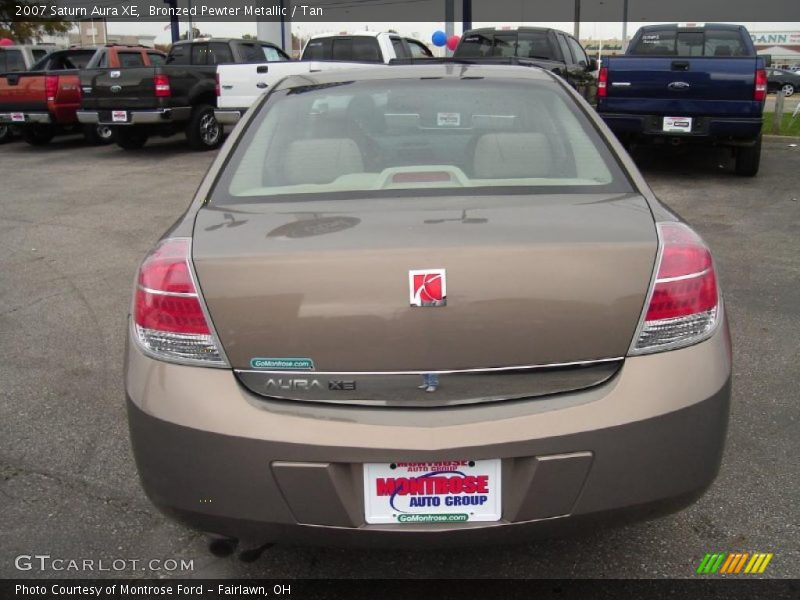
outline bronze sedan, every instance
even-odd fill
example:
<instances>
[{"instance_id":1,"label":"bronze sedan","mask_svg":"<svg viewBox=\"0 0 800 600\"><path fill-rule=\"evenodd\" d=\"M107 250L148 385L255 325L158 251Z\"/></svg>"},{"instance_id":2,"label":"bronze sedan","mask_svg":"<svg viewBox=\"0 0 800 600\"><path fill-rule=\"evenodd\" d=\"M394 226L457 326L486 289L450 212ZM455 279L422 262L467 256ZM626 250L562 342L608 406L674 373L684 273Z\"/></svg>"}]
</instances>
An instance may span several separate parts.
<instances>
[{"instance_id":1,"label":"bronze sedan","mask_svg":"<svg viewBox=\"0 0 800 600\"><path fill-rule=\"evenodd\" d=\"M648 518L684 507L700 496L717 475L724 446L730 396L731 343L711 252L697 234L657 200L626 153L592 109L556 75L532 67L449 63L341 71L286 79L250 110L223 147L187 210L144 260L136 282L126 358L126 393L134 452L145 491L159 508L194 528L232 541L342 544L480 543L517 540L622 518Z\"/></svg>"}]
</instances>

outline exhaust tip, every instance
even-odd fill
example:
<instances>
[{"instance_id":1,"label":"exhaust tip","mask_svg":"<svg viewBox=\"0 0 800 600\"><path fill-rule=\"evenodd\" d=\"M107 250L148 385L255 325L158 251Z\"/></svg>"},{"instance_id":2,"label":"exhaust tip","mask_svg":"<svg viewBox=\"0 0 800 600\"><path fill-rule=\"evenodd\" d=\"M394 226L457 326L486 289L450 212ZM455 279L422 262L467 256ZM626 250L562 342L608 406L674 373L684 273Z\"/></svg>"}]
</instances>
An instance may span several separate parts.
<instances>
[{"instance_id":1,"label":"exhaust tip","mask_svg":"<svg viewBox=\"0 0 800 600\"><path fill-rule=\"evenodd\" d=\"M234 538L230 538L219 536L211 536L209 540L209 550L213 556L222 558L230 556L235 552L238 544L238 540Z\"/></svg>"}]
</instances>

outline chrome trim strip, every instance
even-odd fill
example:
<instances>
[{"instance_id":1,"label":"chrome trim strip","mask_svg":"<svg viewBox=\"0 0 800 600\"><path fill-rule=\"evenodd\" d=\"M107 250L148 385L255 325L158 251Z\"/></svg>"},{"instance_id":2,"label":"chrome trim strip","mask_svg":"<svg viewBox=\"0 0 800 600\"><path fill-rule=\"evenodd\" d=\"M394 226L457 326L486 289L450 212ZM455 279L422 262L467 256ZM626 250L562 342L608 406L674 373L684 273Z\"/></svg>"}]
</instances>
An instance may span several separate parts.
<instances>
[{"instance_id":1,"label":"chrome trim strip","mask_svg":"<svg viewBox=\"0 0 800 600\"><path fill-rule=\"evenodd\" d=\"M711 269L705 269L703 271L681 276L666 278L657 279L655 283L667 283L701 277L705 275L711 271Z\"/></svg>"},{"instance_id":2,"label":"chrome trim strip","mask_svg":"<svg viewBox=\"0 0 800 600\"><path fill-rule=\"evenodd\" d=\"M532 365L523 365L506 367L476 368L453 370L403 371L312 371L284 370L234 369L236 373L277 374L285 376L318 375L422 375L427 373L448 374L493 373L498 373L514 371L526 371L581 366L588 366L605 363L623 361L625 357L618 357L581 361Z\"/></svg>"},{"instance_id":3,"label":"chrome trim strip","mask_svg":"<svg viewBox=\"0 0 800 600\"><path fill-rule=\"evenodd\" d=\"M137 289L149 294L156 295L168 296L179 297L198 297L198 295L194 293L190 293L170 292L148 288L137 284Z\"/></svg>"}]
</instances>

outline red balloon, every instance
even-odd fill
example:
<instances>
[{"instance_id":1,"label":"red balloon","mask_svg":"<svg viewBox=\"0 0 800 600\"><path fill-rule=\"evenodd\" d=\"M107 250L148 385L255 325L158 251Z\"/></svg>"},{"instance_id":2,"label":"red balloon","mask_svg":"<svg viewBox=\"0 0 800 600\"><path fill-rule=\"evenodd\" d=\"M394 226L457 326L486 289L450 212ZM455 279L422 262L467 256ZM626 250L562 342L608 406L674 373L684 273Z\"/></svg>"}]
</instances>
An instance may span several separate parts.
<instances>
[{"instance_id":1,"label":"red balloon","mask_svg":"<svg viewBox=\"0 0 800 600\"><path fill-rule=\"evenodd\" d=\"M454 51L458 45L458 44L460 40L460 36L456 35L452 35L447 39L447 43L446 44L448 49L452 51Z\"/></svg>"},{"instance_id":2,"label":"red balloon","mask_svg":"<svg viewBox=\"0 0 800 600\"><path fill-rule=\"evenodd\" d=\"M3 38L1 39L0 40L0 46L9 46L14 45L14 41L8 38Z\"/></svg>"}]
</instances>

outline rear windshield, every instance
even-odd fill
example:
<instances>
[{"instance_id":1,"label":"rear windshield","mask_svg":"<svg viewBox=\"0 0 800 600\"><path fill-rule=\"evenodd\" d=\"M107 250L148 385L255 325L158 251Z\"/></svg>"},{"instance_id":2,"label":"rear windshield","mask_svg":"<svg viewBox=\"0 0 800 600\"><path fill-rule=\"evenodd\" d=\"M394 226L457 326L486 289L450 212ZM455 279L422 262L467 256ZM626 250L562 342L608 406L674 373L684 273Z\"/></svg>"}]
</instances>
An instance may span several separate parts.
<instances>
[{"instance_id":1,"label":"rear windshield","mask_svg":"<svg viewBox=\"0 0 800 600\"><path fill-rule=\"evenodd\" d=\"M144 66L144 59L142 53L138 52L118 52L119 66L123 68L130 68Z\"/></svg>"},{"instance_id":2,"label":"rear windshield","mask_svg":"<svg viewBox=\"0 0 800 600\"><path fill-rule=\"evenodd\" d=\"M316 38L309 41L303 55L303 60L328 61L382 62L382 56L378 40L371 36L347 36L341 37Z\"/></svg>"},{"instance_id":3,"label":"rear windshield","mask_svg":"<svg viewBox=\"0 0 800 600\"><path fill-rule=\"evenodd\" d=\"M635 55L673 56L703 56L707 57L720 56L748 56L749 52L739 31L729 30L681 31L673 28L661 30L651 30L643 33L638 42L629 49L628 53Z\"/></svg>"},{"instance_id":4,"label":"rear windshield","mask_svg":"<svg viewBox=\"0 0 800 600\"><path fill-rule=\"evenodd\" d=\"M550 45L546 31L499 31L497 32L478 32L465 35L456 50L455 56L459 58L506 57L553 59L554 53Z\"/></svg>"},{"instance_id":5,"label":"rear windshield","mask_svg":"<svg viewBox=\"0 0 800 600\"><path fill-rule=\"evenodd\" d=\"M32 67L32 70L57 70L84 69L95 54L95 50L88 50L72 50L53 53L43 58Z\"/></svg>"},{"instance_id":6,"label":"rear windshield","mask_svg":"<svg viewBox=\"0 0 800 600\"><path fill-rule=\"evenodd\" d=\"M11 72L24 71L26 68L23 56L22 51L18 50L6 50L0 49L0 73L5 72Z\"/></svg>"},{"instance_id":7,"label":"rear windshield","mask_svg":"<svg viewBox=\"0 0 800 600\"><path fill-rule=\"evenodd\" d=\"M630 186L601 137L571 98L555 83L475 78L455 80L441 79L352 82L301 87L273 93L255 115L217 183L211 202L274 201L312 194L316 199L419 195L423 192L450 195L508 192L517 194L532 188L585 192L630 192Z\"/></svg>"}]
</instances>

